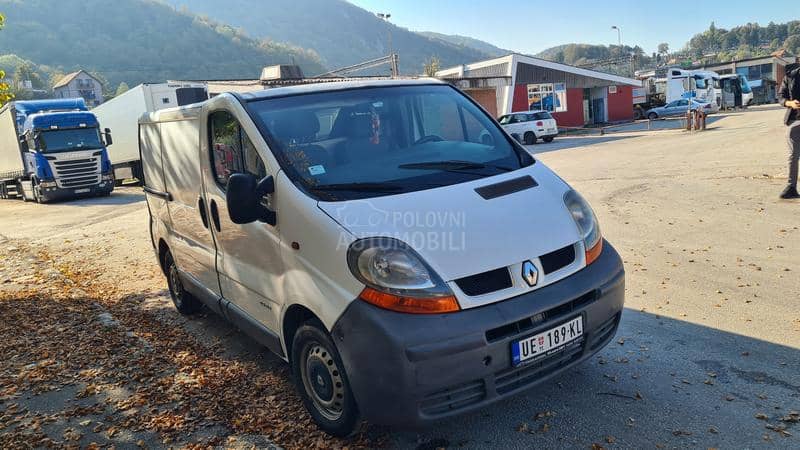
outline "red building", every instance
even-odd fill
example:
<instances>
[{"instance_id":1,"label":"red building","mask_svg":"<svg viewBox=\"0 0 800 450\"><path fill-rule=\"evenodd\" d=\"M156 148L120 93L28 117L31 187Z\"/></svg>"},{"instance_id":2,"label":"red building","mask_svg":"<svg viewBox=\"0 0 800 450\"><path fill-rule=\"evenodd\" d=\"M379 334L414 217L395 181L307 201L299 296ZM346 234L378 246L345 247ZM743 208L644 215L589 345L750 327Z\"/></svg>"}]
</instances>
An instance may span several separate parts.
<instances>
[{"instance_id":1,"label":"red building","mask_svg":"<svg viewBox=\"0 0 800 450\"><path fill-rule=\"evenodd\" d=\"M637 80L518 54L512 54L502 57L445 69L436 73L437 77L447 80L464 90L496 117L513 112L533 110L550 110L560 127L579 127L589 124L607 123L633 120L633 89L642 85Z\"/></svg>"}]
</instances>

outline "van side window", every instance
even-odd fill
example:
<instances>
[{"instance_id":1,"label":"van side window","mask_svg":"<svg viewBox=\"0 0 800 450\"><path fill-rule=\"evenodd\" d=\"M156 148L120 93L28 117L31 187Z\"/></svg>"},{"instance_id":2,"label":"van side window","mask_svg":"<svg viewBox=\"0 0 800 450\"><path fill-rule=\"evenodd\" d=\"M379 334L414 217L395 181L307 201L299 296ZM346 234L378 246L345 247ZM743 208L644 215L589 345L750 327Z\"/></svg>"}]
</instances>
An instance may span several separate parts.
<instances>
[{"instance_id":1,"label":"van side window","mask_svg":"<svg viewBox=\"0 0 800 450\"><path fill-rule=\"evenodd\" d=\"M209 120L210 145L212 156L212 168L216 180L221 186L225 187L230 176L235 173L251 173L260 179L266 176L265 166L261 158L258 154L252 142L242 129L238 121L229 113L225 111L211 113Z\"/></svg>"}]
</instances>

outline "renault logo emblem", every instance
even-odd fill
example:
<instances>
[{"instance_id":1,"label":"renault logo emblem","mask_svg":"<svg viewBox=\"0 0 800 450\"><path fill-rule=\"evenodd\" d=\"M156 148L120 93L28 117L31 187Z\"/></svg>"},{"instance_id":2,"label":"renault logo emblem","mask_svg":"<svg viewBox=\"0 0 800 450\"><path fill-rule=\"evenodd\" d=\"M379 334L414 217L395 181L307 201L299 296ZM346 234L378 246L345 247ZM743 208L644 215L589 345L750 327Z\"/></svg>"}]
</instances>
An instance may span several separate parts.
<instances>
[{"instance_id":1,"label":"renault logo emblem","mask_svg":"<svg viewBox=\"0 0 800 450\"><path fill-rule=\"evenodd\" d=\"M535 265L530 261L525 261L522 266L522 276L529 286L534 287L538 282L538 271Z\"/></svg>"}]
</instances>

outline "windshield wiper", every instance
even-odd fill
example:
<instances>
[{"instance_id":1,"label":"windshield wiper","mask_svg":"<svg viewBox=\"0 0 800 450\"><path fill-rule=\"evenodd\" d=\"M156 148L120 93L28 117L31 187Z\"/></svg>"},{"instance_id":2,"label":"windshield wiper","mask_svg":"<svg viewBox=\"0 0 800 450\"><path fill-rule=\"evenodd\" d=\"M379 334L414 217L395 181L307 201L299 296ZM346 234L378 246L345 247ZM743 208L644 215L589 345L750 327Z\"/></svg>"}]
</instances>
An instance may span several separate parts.
<instances>
[{"instance_id":1,"label":"windshield wiper","mask_svg":"<svg viewBox=\"0 0 800 450\"><path fill-rule=\"evenodd\" d=\"M430 170L453 171L457 172L490 168L506 172L514 170L514 169L502 166L468 161L456 160L447 160L445 161L440 161L413 163L399 165L398 168L405 169Z\"/></svg>"},{"instance_id":2,"label":"windshield wiper","mask_svg":"<svg viewBox=\"0 0 800 450\"><path fill-rule=\"evenodd\" d=\"M345 183L321 185L309 188L314 191L351 191L374 192L395 192L405 190L405 188L396 184L387 183L365 182L355 182L351 183Z\"/></svg>"}]
</instances>

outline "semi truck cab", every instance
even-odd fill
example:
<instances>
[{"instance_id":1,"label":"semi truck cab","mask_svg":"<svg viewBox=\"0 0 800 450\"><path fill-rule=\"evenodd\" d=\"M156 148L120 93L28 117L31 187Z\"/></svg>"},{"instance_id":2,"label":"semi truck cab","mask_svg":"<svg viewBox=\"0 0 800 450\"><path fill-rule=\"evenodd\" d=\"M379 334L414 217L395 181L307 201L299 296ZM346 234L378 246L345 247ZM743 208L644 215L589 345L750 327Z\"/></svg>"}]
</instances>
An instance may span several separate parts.
<instances>
[{"instance_id":1,"label":"semi truck cab","mask_svg":"<svg viewBox=\"0 0 800 450\"><path fill-rule=\"evenodd\" d=\"M33 200L41 203L56 200L86 196L110 195L114 187L113 173L106 147L112 143L109 128L102 131L96 116L87 110L81 99L47 100L14 103L16 133L18 141L22 167L15 179L3 183L13 184L18 194L25 200Z\"/></svg>"}]
</instances>

